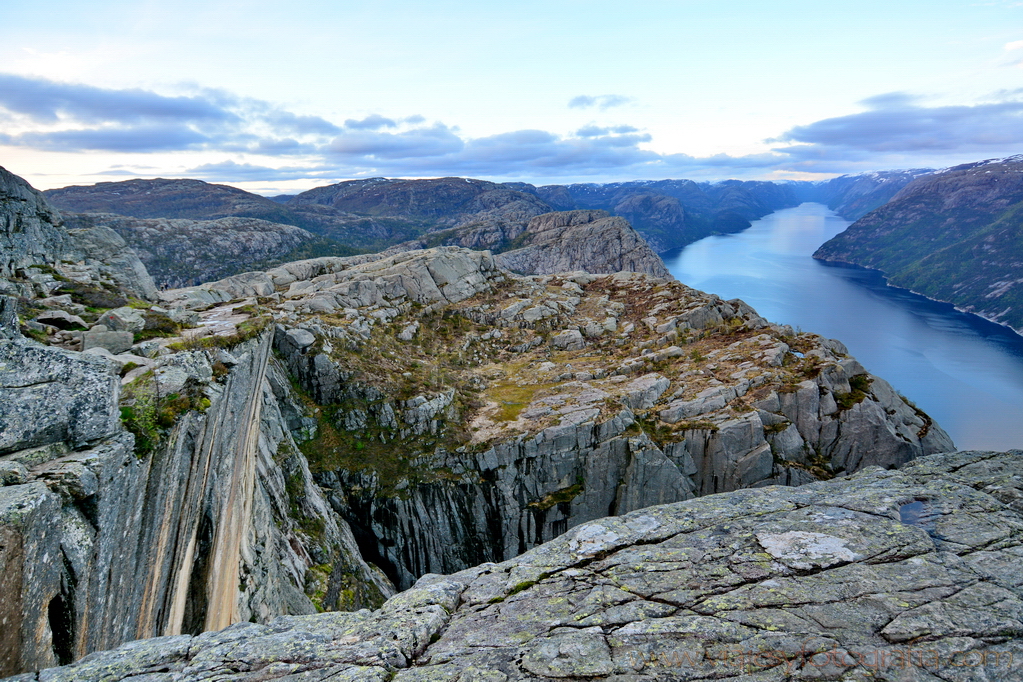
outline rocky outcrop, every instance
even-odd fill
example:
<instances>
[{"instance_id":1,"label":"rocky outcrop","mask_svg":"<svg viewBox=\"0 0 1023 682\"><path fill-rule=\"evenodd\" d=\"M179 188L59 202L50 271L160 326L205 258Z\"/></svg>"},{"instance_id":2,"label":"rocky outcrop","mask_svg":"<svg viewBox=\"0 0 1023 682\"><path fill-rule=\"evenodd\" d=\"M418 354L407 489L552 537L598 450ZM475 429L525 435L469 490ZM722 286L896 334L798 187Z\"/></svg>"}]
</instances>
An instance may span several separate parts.
<instances>
[{"instance_id":1,"label":"rocky outcrop","mask_svg":"<svg viewBox=\"0 0 1023 682\"><path fill-rule=\"evenodd\" d=\"M890 202L857 220L846 230L824 244L813 255L820 260L849 263L881 270L890 283L936 299L949 302L965 312L972 312L1023 333L1023 279L1019 275L1023 256L1020 247L1021 219L1023 215L1023 157L1018 156L958 166L920 177L907 185Z\"/></svg>"},{"instance_id":2,"label":"rocky outcrop","mask_svg":"<svg viewBox=\"0 0 1023 682\"><path fill-rule=\"evenodd\" d=\"M43 195L22 179L0 167L0 292L28 298L46 297L61 287L61 282L75 281L97 286L107 286L128 295L153 300L156 292L155 285L137 256L118 235L105 228L68 231L59 212L52 207Z\"/></svg>"},{"instance_id":3,"label":"rocky outcrop","mask_svg":"<svg viewBox=\"0 0 1023 682\"><path fill-rule=\"evenodd\" d=\"M147 363L126 380L128 426L136 429L135 439L118 420L118 364L99 356L3 340L0 379L0 462L8 473L0 490L0 563L4 568L2 671L9 674L66 662L135 637L200 632L240 621L267 621L278 615L377 604L392 591L387 579L363 563L350 530L323 500L290 434L289 420L300 420L287 379L269 357L269 337L263 336L230 350L172 355ZM175 419L163 438L142 450L139 438L153 437L144 428ZM213 363L224 373L215 380Z\"/></svg>"},{"instance_id":4,"label":"rocky outcrop","mask_svg":"<svg viewBox=\"0 0 1023 682\"><path fill-rule=\"evenodd\" d=\"M544 214L530 220L522 239L525 246L499 254L496 259L500 265L514 272L525 274L549 274L581 270L592 273L612 273L622 271L638 272L660 277L671 277L661 259L624 219L610 216L605 211L570 211Z\"/></svg>"},{"instance_id":5,"label":"rocky outcrop","mask_svg":"<svg viewBox=\"0 0 1023 682\"><path fill-rule=\"evenodd\" d=\"M449 576L429 575L373 612L284 617L265 625L239 624L217 633L134 642L26 680L64 681L148 679L207 680L230 671L231 679L446 680L509 680L858 679L951 679L1005 681L1018 679L1018 662L1023 653L1023 591L1016 568L1020 559L1023 493L1017 473L1022 451L949 453L921 459L895 472L872 468L854 476L792 488L745 490L640 510L623 516L589 522L508 562L481 565Z\"/></svg>"},{"instance_id":6,"label":"rocky outcrop","mask_svg":"<svg viewBox=\"0 0 1023 682\"><path fill-rule=\"evenodd\" d=\"M16 276L17 272L33 265L49 265L58 259L67 247L68 237L60 228L61 220L58 212L51 207L44 198L25 181L0 167L0 278L10 278Z\"/></svg>"}]
</instances>

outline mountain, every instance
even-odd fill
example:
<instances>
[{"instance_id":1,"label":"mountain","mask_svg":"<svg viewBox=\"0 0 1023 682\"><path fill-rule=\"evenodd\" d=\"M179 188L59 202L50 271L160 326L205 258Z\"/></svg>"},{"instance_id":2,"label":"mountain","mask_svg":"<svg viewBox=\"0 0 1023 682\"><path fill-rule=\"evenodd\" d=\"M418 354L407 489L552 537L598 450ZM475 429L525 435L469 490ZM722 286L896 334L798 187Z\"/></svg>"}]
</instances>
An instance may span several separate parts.
<instances>
[{"instance_id":1,"label":"mountain","mask_svg":"<svg viewBox=\"0 0 1023 682\"><path fill-rule=\"evenodd\" d=\"M750 222L778 209L797 205L799 201L790 187L768 182L730 180L718 183L698 183L688 180L662 180L599 184L550 185L533 189L538 196L559 210L580 209L602 209L627 219L659 253L684 246L708 235L740 231L750 226Z\"/></svg>"},{"instance_id":2,"label":"mountain","mask_svg":"<svg viewBox=\"0 0 1023 682\"><path fill-rule=\"evenodd\" d=\"M902 188L917 178L934 172L934 169L912 169L908 170L880 171L841 176L827 181L812 183L793 183L796 195L803 201L812 201L824 204L844 218L855 220L890 201Z\"/></svg>"},{"instance_id":3,"label":"mountain","mask_svg":"<svg viewBox=\"0 0 1023 682\"><path fill-rule=\"evenodd\" d=\"M821 260L850 263L882 271L890 283L947 302L1023 333L1023 243L1023 155L960 165L915 179L895 195L891 201L856 221L846 230L821 246L813 256Z\"/></svg>"},{"instance_id":4,"label":"mountain","mask_svg":"<svg viewBox=\"0 0 1023 682\"><path fill-rule=\"evenodd\" d=\"M250 634L275 632L287 650L275 664L253 663L262 676L297 673L329 647L363 642L352 624L380 617L364 610L382 606L416 631L416 652L431 644L435 631L418 625L420 615L439 626L453 614L448 587L435 592L431 607L418 591L386 600L431 573L469 570L478 563L552 557L542 543L572 531L564 542L593 543L596 553L574 568L586 570L614 533L656 531L643 515L592 523L667 502L684 511L693 498L752 487L833 481L824 493L741 493L724 504L752 521L771 510L834 526L847 545L777 526L764 548L803 577L805 560L870 555L864 563L912 558L906 547L929 551L923 531L904 539L885 524L871 553L853 541L851 512L866 508L872 524L892 522L893 506L955 493L910 482L893 493L893 472L877 473L888 504L841 487L859 469L893 467L954 446L939 426L861 366L841 343L771 324L740 300L724 301L670 279L635 272L587 273L585 267L634 267L627 241L575 249L571 242L628 236L620 217L575 212L540 215L524 244L503 254L446 246L398 253L314 258L144 298L117 286L131 251L109 227L68 230L43 195L7 173L0 202L4 272L0 316L0 674L18 674L70 662L139 637L156 637L186 658L214 640L233 650L246 638L267 658L282 651ZM389 644L373 638L349 679L373 679L375 663L397 668L410 660L395 647L404 625L376 620ZM160 677L184 672L181 660L149 659L143 643L113 666L101 655L90 657L113 679L120 664ZM551 576L513 568L507 576L488 564L507 592L478 592L493 608ZM573 272L521 275L501 268L500 258L523 249L537 261ZM349 611L317 623L350 624L293 639L281 634L318 611ZM752 529L727 523L707 527L724 548L752 541ZM740 586L775 565L758 550L735 564ZM606 604L601 590L594 601L655 617L665 598L630 607L614 592ZM41 674L42 679L91 679L90 667ZM953 519L956 536L986 539ZM230 674L248 675L250 664L236 660ZM923 505L922 528L935 520ZM942 514L953 502L935 498ZM636 550L656 541L643 535Z\"/></svg>"},{"instance_id":5,"label":"mountain","mask_svg":"<svg viewBox=\"0 0 1023 682\"><path fill-rule=\"evenodd\" d=\"M89 186L71 186L58 189L46 190L44 194L50 203L61 211L80 213L110 213L139 218L166 218L206 220L232 216L257 218L271 222L302 226L294 215L272 200L230 186L207 183L199 180L181 179L157 179L149 180L136 179L116 182L104 182Z\"/></svg>"},{"instance_id":6,"label":"mountain","mask_svg":"<svg viewBox=\"0 0 1023 682\"><path fill-rule=\"evenodd\" d=\"M233 188L192 180L134 180L50 190L45 195L60 209L67 212L117 214L139 218L213 220L230 216L247 217L301 227L315 234L364 251L379 251L398 244L461 245L471 248L507 249L533 217L556 210L599 209L628 220L658 253L682 246L708 235L745 230L751 220L799 202L789 186L766 182L727 181L715 184L676 180L538 187L524 183L497 183L465 178L448 178L413 180L372 178L342 182L293 195L265 198ZM188 279L183 272L177 281Z\"/></svg>"}]
</instances>

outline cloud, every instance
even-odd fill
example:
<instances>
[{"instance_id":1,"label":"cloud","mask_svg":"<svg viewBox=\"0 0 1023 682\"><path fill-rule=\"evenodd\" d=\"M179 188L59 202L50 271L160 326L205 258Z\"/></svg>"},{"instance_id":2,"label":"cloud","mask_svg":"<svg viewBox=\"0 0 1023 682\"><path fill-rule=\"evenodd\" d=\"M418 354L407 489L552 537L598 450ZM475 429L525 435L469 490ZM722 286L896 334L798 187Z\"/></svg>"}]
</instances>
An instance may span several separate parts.
<instances>
[{"instance_id":1,"label":"cloud","mask_svg":"<svg viewBox=\"0 0 1023 682\"><path fill-rule=\"evenodd\" d=\"M238 120L236 115L208 99L201 97L168 97L140 89L114 90L79 84L70 84L9 74L0 74L0 107L41 123L55 123L62 119L70 119L84 123L115 122L130 124L156 120L174 120L184 122L207 121L227 122Z\"/></svg>"},{"instance_id":2,"label":"cloud","mask_svg":"<svg viewBox=\"0 0 1023 682\"><path fill-rule=\"evenodd\" d=\"M579 137L593 137L605 135L612 133L620 134L638 132L638 129L632 126L624 125L609 127L601 127L590 125L579 129L574 134Z\"/></svg>"},{"instance_id":3,"label":"cloud","mask_svg":"<svg viewBox=\"0 0 1023 682\"><path fill-rule=\"evenodd\" d=\"M848 151L883 152L920 152L927 153L957 151L1000 152L1023 145L1023 101L1013 100L967 106L922 107L913 104L913 99L893 93L868 100L875 108L865 112L823 120L790 129L774 141L801 143L828 150L836 156ZM797 156L805 153L797 150L781 149L784 153Z\"/></svg>"},{"instance_id":4,"label":"cloud","mask_svg":"<svg viewBox=\"0 0 1023 682\"><path fill-rule=\"evenodd\" d=\"M939 166L1023 151L1023 89L995 92L973 106L922 107L923 97L903 92L883 93L861 101L864 111L794 127L769 142L779 143L769 152L745 156L664 154L647 148L653 137L633 126L588 124L566 135L538 129L515 130L476 138L465 135L457 126L428 121L422 116L390 117L374 114L339 125L320 117L297 114L269 102L239 97L229 92L192 86L187 96L171 97L143 90L115 90L0 74L0 115L9 117L0 134L0 145L64 152L218 152L236 159L194 167L187 174L216 181L328 179L374 175L409 177L460 175L520 179L590 178L761 177L772 172L843 173L880 168ZM574 97L569 106L601 109L631 101L618 94ZM126 169L110 169L110 173L127 173Z\"/></svg>"},{"instance_id":5,"label":"cloud","mask_svg":"<svg viewBox=\"0 0 1023 682\"><path fill-rule=\"evenodd\" d=\"M349 119L345 120L345 127L349 129L366 130L377 130L384 127L391 128L396 128L397 124L394 120L375 114L373 114L361 120ZM421 120L416 122L421 122L422 117L417 117Z\"/></svg>"},{"instance_id":6,"label":"cloud","mask_svg":"<svg viewBox=\"0 0 1023 682\"><path fill-rule=\"evenodd\" d=\"M222 162L205 164L184 170L182 177L228 182L265 181L277 181L314 178L319 179L340 179L345 176L339 174L336 166L296 166L276 168L248 163L238 163L232 160L227 160Z\"/></svg>"},{"instance_id":7,"label":"cloud","mask_svg":"<svg viewBox=\"0 0 1023 682\"><path fill-rule=\"evenodd\" d=\"M568 108L597 108L601 110L624 105L633 101L633 98L621 95L608 94L610 95L591 96L583 95L577 96L571 99L568 104Z\"/></svg>"},{"instance_id":8,"label":"cloud","mask_svg":"<svg viewBox=\"0 0 1023 682\"><path fill-rule=\"evenodd\" d=\"M1016 50L1023 49L1023 40L1009 42L1004 45L1004 49L1007 51L1011 51Z\"/></svg>"},{"instance_id":9,"label":"cloud","mask_svg":"<svg viewBox=\"0 0 1023 682\"><path fill-rule=\"evenodd\" d=\"M157 125L122 128L107 128L42 132L30 132L8 137L6 144L13 146L24 146L47 151L85 151L150 152L193 149L201 148L210 141L207 136L187 126L171 124L164 126Z\"/></svg>"},{"instance_id":10,"label":"cloud","mask_svg":"<svg viewBox=\"0 0 1023 682\"><path fill-rule=\"evenodd\" d=\"M325 146L324 150L332 155L336 155L350 162L365 161L370 162L383 159L400 159L444 156L459 151L465 143L452 130L442 124L436 124L427 128L418 128L398 133L366 131L347 132L337 137Z\"/></svg>"}]
</instances>

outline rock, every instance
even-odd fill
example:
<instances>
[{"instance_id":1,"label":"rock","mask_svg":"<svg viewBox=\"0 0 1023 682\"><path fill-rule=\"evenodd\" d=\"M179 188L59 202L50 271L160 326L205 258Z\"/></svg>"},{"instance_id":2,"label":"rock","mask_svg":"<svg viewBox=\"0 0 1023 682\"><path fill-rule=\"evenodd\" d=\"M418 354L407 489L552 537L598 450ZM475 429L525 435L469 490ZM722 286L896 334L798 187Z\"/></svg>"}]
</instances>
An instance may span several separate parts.
<instances>
[{"instance_id":1,"label":"rock","mask_svg":"<svg viewBox=\"0 0 1023 682\"><path fill-rule=\"evenodd\" d=\"M7 341L0 342L0 454L60 441L65 441L79 447L108 436L120 430L117 378L105 361L69 351L32 345L20 345Z\"/></svg>"},{"instance_id":2,"label":"rock","mask_svg":"<svg viewBox=\"0 0 1023 682\"><path fill-rule=\"evenodd\" d=\"M562 331L551 338L551 344L556 348L564 350L577 350L585 346L585 341L582 334L576 329Z\"/></svg>"},{"instance_id":3,"label":"rock","mask_svg":"<svg viewBox=\"0 0 1023 682\"><path fill-rule=\"evenodd\" d=\"M70 230L71 250L67 257L93 269L97 278L111 281L122 291L140 298L150 300L157 300L157 289L150 275L136 253L128 245L122 237L108 227L99 226L88 229Z\"/></svg>"},{"instance_id":4,"label":"rock","mask_svg":"<svg viewBox=\"0 0 1023 682\"><path fill-rule=\"evenodd\" d=\"M982 662L985 681L1010 682L1018 677L1011 663L1023 650L1015 631L1023 625L1023 588L1016 574L1020 551L1015 529L1023 523L1017 451L951 453L922 458L899 471L871 469L854 476L800 487L745 490L638 510L619 517L594 520L507 562L481 565L449 576L424 576L410 591L393 596L379 611L287 617L264 626L242 623L213 634L137 641L40 676L39 680L126 680L155 669L172 669L180 682L208 679L211 672L229 666L238 679L292 679L299 655L305 672L337 679L455 680L616 679L663 679L673 669L704 677L754 677L765 682L792 679L904 677L905 661L914 659L913 673L942 677L957 674L964 660ZM925 641L929 658L919 658Z\"/></svg>"},{"instance_id":5,"label":"rock","mask_svg":"<svg viewBox=\"0 0 1023 682\"><path fill-rule=\"evenodd\" d=\"M398 339L404 341L411 341L415 336L419 328L419 322L413 322L403 328L401 332L398 335Z\"/></svg>"},{"instance_id":6,"label":"rock","mask_svg":"<svg viewBox=\"0 0 1023 682\"><path fill-rule=\"evenodd\" d=\"M112 331L118 331L137 332L145 329L145 317L141 311L130 307L125 306L107 311L98 319L98 323L103 325Z\"/></svg>"},{"instance_id":7,"label":"rock","mask_svg":"<svg viewBox=\"0 0 1023 682\"><path fill-rule=\"evenodd\" d=\"M287 340L298 349L301 350L311 345L315 342L315 336L307 330L303 329L291 329L286 332Z\"/></svg>"},{"instance_id":8,"label":"rock","mask_svg":"<svg viewBox=\"0 0 1023 682\"><path fill-rule=\"evenodd\" d=\"M0 278L9 278L14 276L17 270L39 264L53 265L68 250L70 242L59 214L48 202L42 194L31 187L27 182L0 167L0 259Z\"/></svg>"},{"instance_id":9,"label":"rock","mask_svg":"<svg viewBox=\"0 0 1023 682\"><path fill-rule=\"evenodd\" d=\"M653 406L670 385L670 380L654 372L638 378L629 383L625 390L623 401L627 406L634 410L647 409Z\"/></svg>"},{"instance_id":10,"label":"rock","mask_svg":"<svg viewBox=\"0 0 1023 682\"><path fill-rule=\"evenodd\" d=\"M0 295L0 339L19 340L23 338L19 330L18 319L18 311L19 307L17 299L9 296Z\"/></svg>"},{"instance_id":11,"label":"rock","mask_svg":"<svg viewBox=\"0 0 1023 682\"><path fill-rule=\"evenodd\" d=\"M315 240L315 235L294 225L248 217L223 217L211 220L164 217L138 218L110 213L65 213L65 220L73 227L101 227L113 230L134 250L156 283L162 286L180 287L217 280L251 270L261 264L285 258L296 249Z\"/></svg>"},{"instance_id":12,"label":"rock","mask_svg":"<svg viewBox=\"0 0 1023 682\"><path fill-rule=\"evenodd\" d=\"M83 351L93 348L103 348L114 354L122 353L131 348L134 342L134 336L132 332L128 331L97 331L95 328L82 333L82 347Z\"/></svg>"},{"instance_id":13,"label":"rock","mask_svg":"<svg viewBox=\"0 0 1023 682\"><path fill-rule=\"evenodd\" d=\"M17 461L5 460L0 460L0 486L15 485L19 485L25 483L28 478L28 472L24 465Z\"/></svg>"},{"instance_id":14,"label":"rock","mask_svg":"<svg viewBox=\"0 0 1023 682\"><path fill-rule=\"evenodd\" d=\"M535 217L529 222L525 234L528 246L499 254L496 258L499 266L524 274L541 274L582 270L592 273L610 273L622 271L640 272L660 277L671 277L662 261L624 218L612 217L604 211L588 210L549 213Z\"/></svg>"},{"instance_id":15,"label":"rock","mask_svg":"<svg viewBox=\"0 0 1023 682\"><path fill-rule=\"evenodd\" d=\"M83 330L88 329L89 325L83 319L76 315L72 315L62 310L53 310L37 315L36 321L42 324L52 326L64 330Z\"/></svg>"}]
</instances>

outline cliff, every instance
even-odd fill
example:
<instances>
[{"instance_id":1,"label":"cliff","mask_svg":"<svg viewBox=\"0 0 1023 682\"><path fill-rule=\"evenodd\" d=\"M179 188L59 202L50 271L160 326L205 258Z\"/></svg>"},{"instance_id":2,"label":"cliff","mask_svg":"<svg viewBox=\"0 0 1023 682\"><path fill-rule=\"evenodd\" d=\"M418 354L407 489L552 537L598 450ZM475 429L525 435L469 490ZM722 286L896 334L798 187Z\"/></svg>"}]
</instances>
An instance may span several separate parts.
<instances>
[{"instance_id":1,"label":"cliff","mask_svg":"<svg viewBox=\"0 0 1023 682\"><path fill-rule=\"evenodd\" d=\"M1023 255L1019 244L1023 223L1023 156L962 165L915 179L885 205L859 219L844 232L825 243L813 255L820 260L850 263L881 270L890 283L941 300L1023 332L1023 281L1019 276Z\"/></svg>"},{"instance_id":2,"label":"cliff","mask_svg":"<svg viewBox=\"0 0 1023 682\"><path fill-rule=\"evenodd\" d=\"M449 576L425 575L412 589L391 598L378 611L279 618L265 625L241 623L216 633L134 642L63 668L21 678L51 682L105 680L291 680L468 681L554 680L835 679L1016 681L1023 648L1023 589L1017 570L1023 521L1018 464L1022 451L953 453L923 458L894 472L874 468L853 476L794 488L746 490L656 507L587 523L512 560L482 565Z\"/></svg>"}]
</instances>

